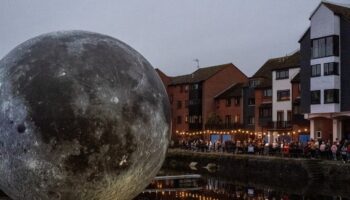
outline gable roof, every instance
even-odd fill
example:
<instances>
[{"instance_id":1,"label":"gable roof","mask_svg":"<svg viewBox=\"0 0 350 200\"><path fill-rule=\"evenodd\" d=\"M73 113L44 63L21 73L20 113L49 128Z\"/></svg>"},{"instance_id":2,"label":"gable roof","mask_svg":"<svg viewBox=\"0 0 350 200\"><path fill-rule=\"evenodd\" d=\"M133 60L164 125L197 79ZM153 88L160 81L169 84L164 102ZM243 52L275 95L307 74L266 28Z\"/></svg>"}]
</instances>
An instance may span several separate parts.
<instances>
[{"instance_id":1,"label":"gable roof","mask_svg":"<svg viewBox=\"0 0 350 200\"><path fill-rule=\"evenodd\" d=\"M322 3L328 8L331 10L336 14L340 16L346 18L344 19L350 20L350 8L348 7L346 7L326 2Z\"/></svg>"},{"instance_id":2,"label":"gable roof","mask_svg":"<svg viewBox=\"0 0 350 200\"><path fill-rule=\"evenodd\" d=\"M292 55L275 58L270 59L264 63L264 65L251 77L254 78L262 78L271 79L272 77L272 72L273 70L284 69L288 68L299 67L300 65L300 51L298 51L292 54Z\"/></svg>"},{"instance_id":3,"label":"gable roof","mask_svg":"<svg viewBox=\"0 0 350 200\"><path fill-rule=\"evenodd\" d=\"M215 99L225 99L233 97L238 97L242 96L242 93L243 83L236 83L234 84L216 96L215 95Z\"/></svg>"},{"instance_id":4,"label":"gable roof","mask_svg":"<svg viewBox=\"0 0 350 200\"><path fill-rule=\"evenodd\" d=\"M328 2L324 1L322 2L321 2L311 14L309 19L311 19L313 15L314 15L321 5L324 5L333 12L338 15L345 18L345 19L350 20L350 8L345 6Z\"/></svg>"},{"instance_id":5,"label":"gable roof","mask_svg":"<svg viewBox=\"0 0 350 200\"><path fill-rule=\"evenodd\" d=\"M197 70L191 74L183 75L181 76L171 77L171 85L185 84L188 83L195 83L207 80L208 79L220 71L227 67L236 67L231 63L227 63L229 64L226 64L214 66L209 67L201 68Z\"/></svg>"}]
</instances>

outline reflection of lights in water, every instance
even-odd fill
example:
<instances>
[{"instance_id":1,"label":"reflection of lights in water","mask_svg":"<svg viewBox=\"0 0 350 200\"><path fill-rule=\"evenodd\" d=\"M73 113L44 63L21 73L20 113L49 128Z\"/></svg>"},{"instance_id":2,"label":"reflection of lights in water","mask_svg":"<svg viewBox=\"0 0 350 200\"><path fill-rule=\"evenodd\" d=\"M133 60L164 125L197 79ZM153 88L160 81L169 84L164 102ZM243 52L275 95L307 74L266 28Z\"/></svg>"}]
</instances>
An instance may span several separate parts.
<instances>
[{"instance_id":1,"label":"reflection of lights in water","mask_svg":"<svg viewBox=\"0 0 350 200\"><path fill-rule=\"evenodd\" d=\"M134 200L172 200L176 199L191 200L224 200L245 199L249 200L288 199L288 195L281 192L277 192L270 189L261 189L253 187L249 187L245 185L238 185L231 182L224 181L217 178L210 178L208 177L204 180L200 179L184 180L173 180L153 181L149 188L151 187L153 189L146 190L141 194L139 198L135 198ZM184 185L193 187L184 188L180 188L177 186L184 186ZM295 197L295 195L292 197L299 199L303 199L303 196ZM190 190L194 189L193 186L198 190ZM186 185L191 183L192 185Z\"/></svg>"}]
</instances>

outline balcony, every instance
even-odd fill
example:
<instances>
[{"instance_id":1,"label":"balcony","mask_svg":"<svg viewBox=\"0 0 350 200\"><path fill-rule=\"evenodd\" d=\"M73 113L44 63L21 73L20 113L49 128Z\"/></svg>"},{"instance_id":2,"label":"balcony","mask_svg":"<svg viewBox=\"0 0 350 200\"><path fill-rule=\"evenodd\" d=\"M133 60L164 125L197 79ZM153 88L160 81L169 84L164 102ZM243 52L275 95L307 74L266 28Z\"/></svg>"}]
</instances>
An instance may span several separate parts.
<instances>
[{"instance_id":1,"label":"balcony","mask_svg":"<svg viewBox=\"0 0 350 200\"><path fill-rule=\"evenodd\" d=\"M268 127L268 129L275 130L279 130L290 129L292 128L292 124L291 121L271 121L273 122L269 122Z\"/></svg>"},{"instance_id":2,"label":"balcony","mask_svg":"<svg viewBox=\"0 0 350 200\"><path fill-rule=\"evenodd\" d=\"M215 124L207 124L205 125L205 129L216 130L226 130L239 129L243 128L243 124L237 123L219 123Z\"/></svg>"}]
</instances>

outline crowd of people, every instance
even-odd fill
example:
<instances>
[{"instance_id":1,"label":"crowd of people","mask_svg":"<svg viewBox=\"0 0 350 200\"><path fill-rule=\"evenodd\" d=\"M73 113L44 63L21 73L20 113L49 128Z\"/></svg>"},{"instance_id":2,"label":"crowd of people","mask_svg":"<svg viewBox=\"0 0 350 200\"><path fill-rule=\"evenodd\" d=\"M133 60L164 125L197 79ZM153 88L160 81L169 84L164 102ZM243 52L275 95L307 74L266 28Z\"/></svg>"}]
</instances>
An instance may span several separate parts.
<instances>
[{"instance_id":1,"label":"crowd of people","mask_svg":"<svg viewBox=\"0 0 350 200\"><path fill-rule=\"evenodd\" d=\"M292 141L288 142L284 140L282 141L277 140L272 143L268 143L261 140L229 140L222 142L219 140L213 141L205 141L201 139L194 139L190 140L181 140L177 146L181 148L194 151L207 152L225 152L237 154L253 154L258 155L279 156L299 158L301 157L315 159L319 159L340 160L345 163L350 161L350 142L346 140L339 141L337 138L335 142L325 141L320 139L316 140L312 139L304 143Z\"/></svg>"}]
</instances>

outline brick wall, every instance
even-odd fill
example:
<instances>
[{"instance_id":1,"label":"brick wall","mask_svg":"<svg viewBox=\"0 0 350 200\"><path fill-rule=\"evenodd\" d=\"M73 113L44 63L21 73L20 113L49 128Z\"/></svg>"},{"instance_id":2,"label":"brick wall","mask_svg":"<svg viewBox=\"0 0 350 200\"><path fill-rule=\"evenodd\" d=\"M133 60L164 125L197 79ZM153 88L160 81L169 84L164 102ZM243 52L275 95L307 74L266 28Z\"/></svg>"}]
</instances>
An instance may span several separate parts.
<instances>
[{"instance_id":1,"label":"brick wall","mask_svg":"<svg viewBox=\"0 0 350 200\"><path fill-rule=\"evenodd\" d=\"M171 105L172 121L172 132L175 134L176 130L181 131L188 131L188 122L186 122L186 116L188 116L188 109L186 105L186 101L187 103L189 98L188 94L188 90L184 89L189 86L185 84L181 85L174 85L168 86L168 92L170 100ZM181 122L178 122L178 117L181 117ZM178 102L181 102L181 107L178 106Z\"/></svg>"},{"instance_id":2,"label":"brick wall","mask_svg":"<svg viewBox=\"0 0 350 200\"><path fill-rule=\"evenodd\" d=\"M205 81L203 85L203 100L202 98L203 104L202 103L203 109L203 127L207 120L209 115L215 112L215 106L214 97L221 92L234 84L234 83L245 82L247 81L247 77L238 69L232 65L225 68L214 75Z\"/></svg>"},{"instance_id":3,"label":"brick wall","mask_svg":"<svg viewBox=\"0 0 350 200\"><path fill-rule=\"evenodd\" d=\"M224 124L225 120L225 116L230 115L232 120L231 119L231 123L242 123L243 118L241 115L243 103L241 97L239 97L240 99L240 103L239 105L235 105L235 101L234 98L231 98L231 105L227 105L227 100L225 99L217 99L215 104L216 104L215 108L215 112L223 121ZM239 118L239 120L238 122L234 122L236 114Z\"/></svg>"}]
</instances>

